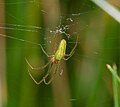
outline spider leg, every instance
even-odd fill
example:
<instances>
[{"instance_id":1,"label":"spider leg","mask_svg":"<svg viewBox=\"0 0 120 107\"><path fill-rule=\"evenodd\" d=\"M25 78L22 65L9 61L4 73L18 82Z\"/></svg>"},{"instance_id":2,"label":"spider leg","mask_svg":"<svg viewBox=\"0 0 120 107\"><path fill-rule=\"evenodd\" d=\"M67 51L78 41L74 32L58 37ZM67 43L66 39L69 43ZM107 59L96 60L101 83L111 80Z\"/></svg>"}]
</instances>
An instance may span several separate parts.
<instances>
[{"instance_id":1,"label":"spider leg","mask_svg":"<svg viewBox=\"0 0 120 107\"><path fill-rule=\"evenodd\" d=\"M49 85L52 81L54 78L53 76L48 82L46 82L46 78L44 78L44 83L47 85ZM56 68L55 66L55 69L53 73L54 74L56 74L59 68L59 64L60 65L59 63ZM52 70L52 69L51 68L51 70Z\"/></svg>"},{"instance_id":2,"label":"spider leg","mask_svg":"<svg viewBox=\"0 0 120 107\"><path fill-rule=\"evenodd\" d=\"M63 58L64 60L68 60L70 57L71 59L71 57L74 53L77 46L78 38L78 36L77 36L75 45L74 46L70 53L65 55L66 57L67 55L67 58Z\"/></svg>"},{"instance_id":3,"label":"spider leg","mask_svg":"<svg viewBox=\"0 0 120 107\"><path fill-rule=\"evenodd\" d=\"M44 77L44 82L47 86L48 85L53 81L53 76L47 83L45 78Z\"/></svg>"},{"instance_id":4,"label":"spider leg","mask_svg":"<svg viewBox=\"0 0 120 107\"><path fill-rule=\"evenodd\" d=\"M55 68L54 72L53 73L53 74L57 74L58 70L60 66L60 61Z\"/></svg>"},{"instance_id":5,"label":"spider leg","mask_svg":"<svg viewBox=\"0 0 120 107\"><path fill-rule=\"evenodd\" d=\"M67 61L68 60L71 58L75 51L75 50L71 53L70 51L70 54L68 54L64 55L68 57L66 58L64 57L63 59Z\"/></svg>"},{"instance_id":6,"label":"spider leg","mask_svg":"<svg viewBox=\"0 0 120 107\"><path fill-rule=\"evenodd\" d=\"M62 76L63 72L63 70L58 74L61 76Z\"/></svg>"},{"instance_id":7,"label":"spider leg","mask_svg":"<svg viewBox=\"0 0 120 107\"><path fill-rule=\"evenodd\" d=\"M41 44L40 45L40 46L44 54L48 57L49 57L51 56L47 54L47 53Z\"/></svg>"},{"instance_id":8,"label":"spider leg","mask_svg":"<svg viewBox=\"0 0 120 107\"><path fill-rule=\"evenodd\" d=\"M28 69L28 72L33 81L38 85L42 82L41 80L38 82L37 82Z\"/></svg>"},{"instance_id":9,"label":"spider leg","mask_svg":"<svg viewBox=\"0 0 120 107\"><path fill-rule=\"evenodd\" d=\"M46 79L48 76L44 76L43 78L44 84L48 85L52 82L53 78L53 77L47 82L46 83ZM47 74L46 75L48 74L49 75L49 74L52 70L54 66L54 64L53 64L50 69L49 69Z\"/></svg>"},{"instance_id":10,"label":"spider leg","mask_svg":"<svg viewBox=\"0 0 120 107\"><path fill-rule=\"evenodd\" d=\"M62 67L59 65L60 73L59 71L59 76L62 76L64 70L60 68ZM60 64L61 64L61 63L60 62Z\"/></svg>"},{"instance_id":11,"label":"spider leg","mask_svg":"<svg viewBox=\"0 0 120 107\"><path fill-rule=\"evenodd\" d=\"M25 57L25 60L30 68L36 70L40 70L41 68L41 70L45 68L50 64L51 60L42 67L38 68L33 67L28 61Z\"/></svg>"},{"instance_id":12,"label":"spider leg","mask_svg":"<svg viewBox=\"0 0 120 107\"><path fill-rule=\"evenodd\" d=\"M28 72L33 81L38 85L43 82L46 77L47 79L47 77L49 74L49 72L43 77L43 79L42 79L38 82L37 82L28 69ZM49 70L50 72L52 62L51 61L49 68Z\"/></svg>"}]
</instances>

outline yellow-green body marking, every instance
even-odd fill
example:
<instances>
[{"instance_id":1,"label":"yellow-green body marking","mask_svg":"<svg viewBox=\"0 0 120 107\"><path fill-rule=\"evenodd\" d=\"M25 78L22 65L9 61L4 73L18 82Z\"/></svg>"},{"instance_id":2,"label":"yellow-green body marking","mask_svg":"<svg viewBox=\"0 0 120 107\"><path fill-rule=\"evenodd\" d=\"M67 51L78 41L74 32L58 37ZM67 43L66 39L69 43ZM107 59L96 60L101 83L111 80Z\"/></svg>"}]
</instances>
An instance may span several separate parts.
<instances>
[{"instance_id":1,"label":"yellow-green body marking","mask_svg":"<svg viewBox=\"0 0 120 107\"><path fill-rule=\"evenodd\" d=\"M62 39L59 45L58 49L55 54L54 59L54 60L58 60L59 61L63 59L65 55L66 51L66 40L64 39Z\"/></svg>"}]
</instances>

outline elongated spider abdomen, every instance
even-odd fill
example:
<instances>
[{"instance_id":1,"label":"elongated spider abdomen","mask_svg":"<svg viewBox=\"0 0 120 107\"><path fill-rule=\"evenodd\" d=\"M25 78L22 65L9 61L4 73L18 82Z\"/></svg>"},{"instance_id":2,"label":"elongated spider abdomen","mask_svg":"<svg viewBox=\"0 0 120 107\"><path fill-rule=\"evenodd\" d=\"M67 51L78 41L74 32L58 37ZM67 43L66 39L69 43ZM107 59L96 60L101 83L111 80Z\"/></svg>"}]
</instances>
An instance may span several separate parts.
<instances>
[{"instance_id":1,"label":"elongated spider abdomen","mask_svg":"<svg viewBox=\"0 0 120 107\"><path fill-rule=\"evenodd\" d=\"M66 40L64 39L62 39L60 43L57 51L56 52L54 57L56 58L54 59L59 61L63 59L65 55L66 51Z\"/></svg>"}]
</instances>

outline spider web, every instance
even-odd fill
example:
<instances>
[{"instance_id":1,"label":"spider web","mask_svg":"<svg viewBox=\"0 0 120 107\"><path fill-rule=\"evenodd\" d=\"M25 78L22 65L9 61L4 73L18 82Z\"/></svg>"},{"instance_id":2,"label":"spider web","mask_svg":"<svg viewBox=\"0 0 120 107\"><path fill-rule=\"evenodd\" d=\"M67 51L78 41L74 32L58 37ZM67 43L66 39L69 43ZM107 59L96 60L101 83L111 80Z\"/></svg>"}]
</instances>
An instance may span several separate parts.
<instances>
[{"instance_id":1,"label":"spider web","mask_svg":"<svg viewBox=\"0 0 120 107\"><path fill-rule=\"evenodd\" d=\"M8 37L7 38L9 43L11 41L19 42L20 45L16 45L15 47L6 47L10 49L14 48L14 49L18 48L23 47L23 43L25 43L29 45L24 47L27 48L39 48L41 51L40 45L47 50L46 48L53 43L57 44L58 47L60 40L58 41L54 41L55 35L59 33L58 37L56 38L65 38L67 42L67 46L68 48L67 52L68 54L73 47L76 42L76 35L79 35L79 40L77 43L78 45L75 53L71 59L76 65L77 63L76 69L79 69L79 63L82 63L82 69L80 70L84 71L86 70L84 66L91 66L90 72L91 74L92 72L92 66L95 66L94 63L99 60L104 63L113 63L113 60L109 58L105 58L102 54L105 49L111 50L113 48L106 48L104 49L100 42L103 42L102 38L94 36L90 36L86 34L86 30L89 30L90 26L92 26L89 22L90 14L97 14L97 11L94 10L95 6L92 6L85 4L82 5L88 7L86 10L79 9L76 11L72 11L71 13L67 14L66 13L59 16L59 20L57 26L51 27L45 27L36 25L27 25L22 21L20 20L25 20L23 19L17 19L17 17L11 12L5 12L8 14L9 20L13 20L11 24L10 21L5 23L0 23L0 29L3 29L7 31L8 33L6 35L4 34L0 34L0 36ZM44 15L48 14L50 13L43 9L42 9L39 7L43 4L38 3L38 1L33 0L29 1L30 0L23 2L14 2L0 3L0 5L13 6L23 5L35 3L33 6L34 7L40 8L41 9L39 11ZM36 35L26 35L28 36L24 38L23 36L19 37L16 37L16 35L11 35L9 32L15 32L17 31L20 33L26 33L28 32L32 34L36 34L41 36L45 42L43 42L42 40L36 41L38 42L28 38L32 38ZM85 100L86 98L75 98L68 100L71 102L78 102L81 100ZM103 101L100 102L102 103L109 103L111 100L112 99L108 97ZM51 54L56 49L51 50L47 49L49 50L48 53ZM85 76L86 75L82 72L83 77L81 77L81 79L82 81ZM110 37L111 40L117 39L117 37ZM44 30L48 36L43 36L45 35ZM93 106L100 105L95 103ZM45 100L50 98L46 96ZM119 47L115 47L118 49L119 51ZM84 35L87 35L85 38ZM89 81L85 81L86 83ZM103 27L102 24L101 27ZM100 27L97 28L100 29ZM4 24L5 26L2 25ZM44 65L44 60L43 63ZM68 63L70 62L69 60Z\"/></svg>"}]
</instances>

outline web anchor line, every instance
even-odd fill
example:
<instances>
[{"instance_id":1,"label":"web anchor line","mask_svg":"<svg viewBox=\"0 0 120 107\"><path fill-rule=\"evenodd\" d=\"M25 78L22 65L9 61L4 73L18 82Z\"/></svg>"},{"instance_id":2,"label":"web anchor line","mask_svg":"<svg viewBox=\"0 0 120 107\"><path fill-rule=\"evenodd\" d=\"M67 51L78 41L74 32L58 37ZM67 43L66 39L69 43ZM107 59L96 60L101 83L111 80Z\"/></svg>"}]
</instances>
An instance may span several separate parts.
<instances>
[{"instance_id":1,"label":"web anchor line","mask_svg":"<svg viewBox=\"0 0 120 107\"><path fill-rule=\"evenodd\" d=\"M0 36L1 36L13 39L19 41L29 43L35 45L40 46L44 54L48 57L49 57L49 56L45 50L42 46L42 45L34 42L22 39L13 37L11 36L6 35L2 34L0 34Z\"/></svg>"}]
</instances>

